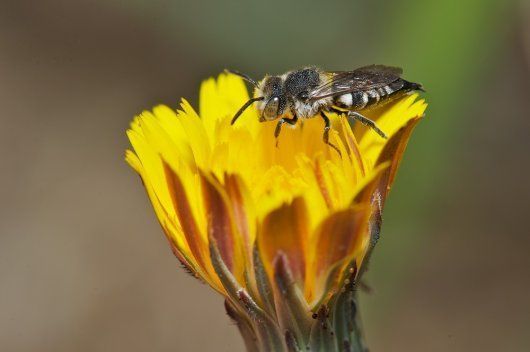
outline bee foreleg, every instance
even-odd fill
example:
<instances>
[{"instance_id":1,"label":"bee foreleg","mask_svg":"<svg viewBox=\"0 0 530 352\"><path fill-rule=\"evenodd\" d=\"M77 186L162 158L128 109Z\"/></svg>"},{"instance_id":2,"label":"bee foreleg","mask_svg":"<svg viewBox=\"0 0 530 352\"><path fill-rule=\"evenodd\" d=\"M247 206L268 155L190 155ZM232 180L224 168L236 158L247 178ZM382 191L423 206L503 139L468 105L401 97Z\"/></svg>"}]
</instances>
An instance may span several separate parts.
<instances>
[{"instance_id":1,"label":"bee foreleg","mask_svg":"<svg viewBox=\"0 0 530 352\"><path fill-rule=\"evenodd\" d=\"M336 146L329 142L329 131L331 128L331 124L329 119L326 114L322 111L321 110L320 114L324 121L325 125L324 129L323 138L324 143L330 146L331 147L341 156L341 152L340 151Z\"/></svg>"},{"instance_id":2,"label":"bee foreleg","mask_svg":"<svg viewBox=\"0 0 530 352\"><path fill-rule=\"evenodd\" d=\"M353 111L349 111L348 113L348 117L350 117L360 122L364 125L367 126L372 129L378 134L382 137L386 139L388 138L384 132L380 129L374 121L368 118L357 112Z\"/></svg>"},{"instance_id":3,"label":"bee foreleg","mask_svg":"<svg viewBox=\"0 0 530 352\"><path fill-rule=\"evenodd\" d=\"M278 122L276 126L274 135L276 139L276 146L278 146L278 138L280 134L282 126L285 123L287 123L291 125L295 125L297 123L298 119L298 118L296 114L293 114L295 115L291 118L281 118Z\"/></svg>"}]
</instances>

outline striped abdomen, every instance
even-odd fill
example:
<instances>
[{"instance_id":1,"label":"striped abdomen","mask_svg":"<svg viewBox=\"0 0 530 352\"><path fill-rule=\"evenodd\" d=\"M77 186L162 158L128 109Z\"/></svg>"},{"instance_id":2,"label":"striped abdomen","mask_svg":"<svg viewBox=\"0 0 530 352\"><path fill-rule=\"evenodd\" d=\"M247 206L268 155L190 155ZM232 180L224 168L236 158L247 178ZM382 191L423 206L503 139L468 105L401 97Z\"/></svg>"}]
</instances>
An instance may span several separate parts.
<instances>
[{"instance_id":1,"label":"striped abdomen","mask_svg":"<svg viewBox=\"0 0 530 352\"><path fill-rule=\"evenodd\" d=\"M420 90L422 89L420 84L409 82L402 79L399 79L382 87L363 91L358 91L341 95L334 97L334 105L340 108L350 110L361 110L370 108L383 103L389 102L398 97L408 92L415 90Z\"/></svg>"}]
</instances>

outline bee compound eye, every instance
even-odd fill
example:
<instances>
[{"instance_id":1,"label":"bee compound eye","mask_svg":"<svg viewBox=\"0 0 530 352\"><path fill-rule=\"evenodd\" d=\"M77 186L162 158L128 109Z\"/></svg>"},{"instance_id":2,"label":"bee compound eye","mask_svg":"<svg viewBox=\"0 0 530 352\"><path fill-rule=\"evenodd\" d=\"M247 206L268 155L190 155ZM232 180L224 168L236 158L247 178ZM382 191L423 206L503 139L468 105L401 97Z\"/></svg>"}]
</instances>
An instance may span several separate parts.
<instances>
[{"instance_id":1,"label":"bee compound eye","mask_svg":"<svg viewBox=\"0 0 530 352\"><path fill-rule=\"evenodd\" d=\"M278 115L279 103L279 98L277 97L272 97L267 103L265 107L263 112L264 116L267 120L271 120L275 119Z\"/></svg>"}]
</instances>

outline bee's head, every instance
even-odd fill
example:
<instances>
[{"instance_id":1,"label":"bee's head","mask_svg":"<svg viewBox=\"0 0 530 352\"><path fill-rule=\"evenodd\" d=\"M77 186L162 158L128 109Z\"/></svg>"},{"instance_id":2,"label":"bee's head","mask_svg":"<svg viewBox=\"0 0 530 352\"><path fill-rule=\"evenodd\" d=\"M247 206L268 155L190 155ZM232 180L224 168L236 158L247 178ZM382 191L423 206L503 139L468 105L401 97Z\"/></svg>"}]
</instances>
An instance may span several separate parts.
<instances>
[{"instance_id":1,"label":"bee's head","mask_svg":"<svg viewBox=\"0 0 530 352\"><path fill-rule=\"evenodd\" d=\"M258 104L258 110L260 113L260 122L271 121L279 118L284 113L287 103L282 78L278 76L266 76L260 83L256 89L256 96L264 97Z\"/></svg>"},{"instance_id":2,"label":"bee's head","mask_svg":"<svg viewBox=\"0 0 530 352\"><path fill-rule=\"evenodd\" d=\"M227 70L227 72L238 75L250 83L255 86L255 97L248 100L239 110L232 119L231 124L234 124L236 121L247 108L255 102L258 102L258 110L260 113L260 122L271 121L279 118L284 113L287 103L287 101L282 78L279 76L266 76L259 84L248 76L239 72L231 70Z\"/></svg>"}]
</instances>

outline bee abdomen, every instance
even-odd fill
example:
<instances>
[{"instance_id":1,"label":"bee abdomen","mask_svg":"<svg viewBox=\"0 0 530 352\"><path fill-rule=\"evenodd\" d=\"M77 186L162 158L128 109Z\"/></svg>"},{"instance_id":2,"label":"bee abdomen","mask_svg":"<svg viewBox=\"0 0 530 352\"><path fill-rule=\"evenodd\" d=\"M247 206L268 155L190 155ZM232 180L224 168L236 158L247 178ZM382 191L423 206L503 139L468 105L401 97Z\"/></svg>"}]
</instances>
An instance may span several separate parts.
<instances>
[{"instance_id":1,"label":"bee abdomen","mask_svg":"<svg viewBox=\"0 0 530 352\"><path fill-rule=\"evenodd\" d=\"M334 98L334 104L340 108L349 109L361 109L368 104L370 100L369 96L366 92L358 91L356 92L348 93L338 96Z\"/></svg>"},{"instance_id":2,"label":"bee abdomen","mask_svg":"<svg viewBox=\"0 0 530 352\"><path fill-rule=\"evenodd\" d=\"M340 95L334 98L334 103L337 107L352 110L362 110L376 105L380 103L392 100L391 98L397 97L407 92L415 90L422 90L421 85L403 80L404 79L399 79L389 84L381 87L363 91L357 91Z\"/></svg>"}]
</instances>

